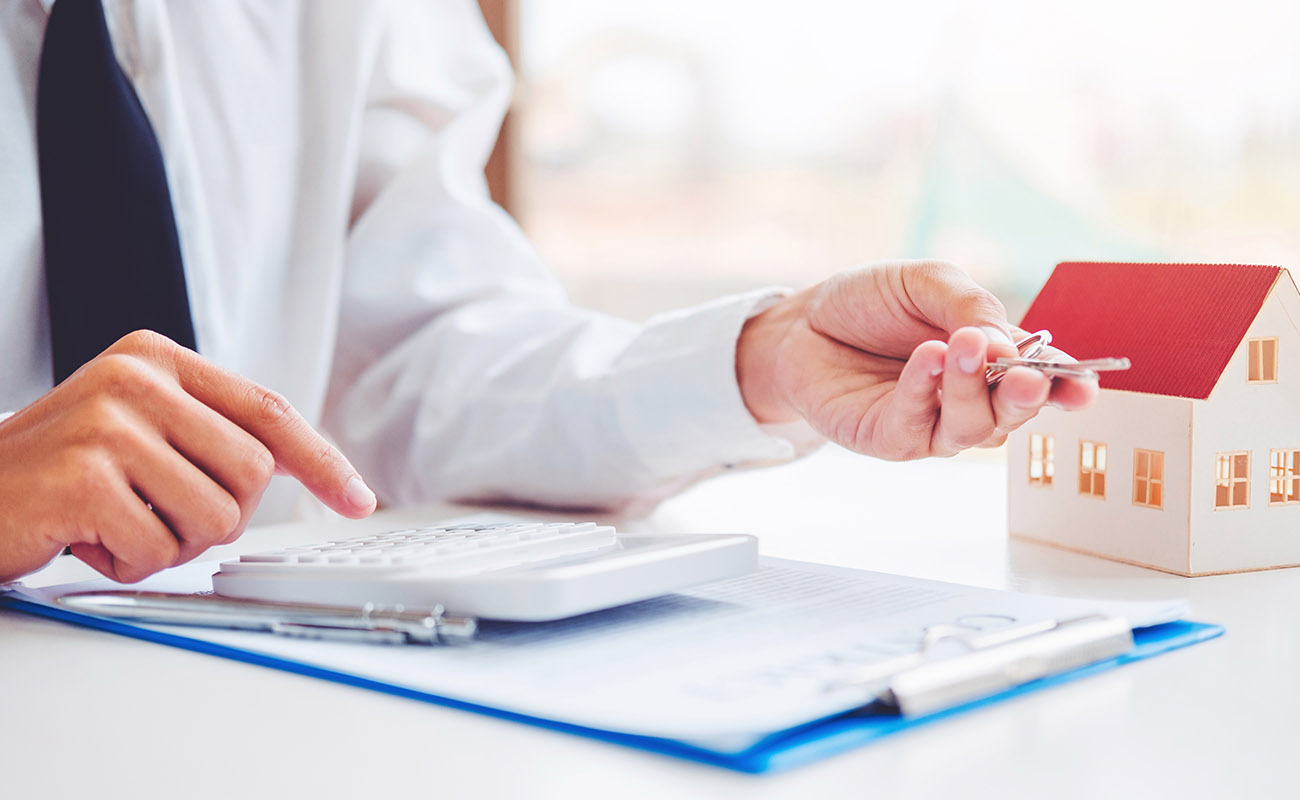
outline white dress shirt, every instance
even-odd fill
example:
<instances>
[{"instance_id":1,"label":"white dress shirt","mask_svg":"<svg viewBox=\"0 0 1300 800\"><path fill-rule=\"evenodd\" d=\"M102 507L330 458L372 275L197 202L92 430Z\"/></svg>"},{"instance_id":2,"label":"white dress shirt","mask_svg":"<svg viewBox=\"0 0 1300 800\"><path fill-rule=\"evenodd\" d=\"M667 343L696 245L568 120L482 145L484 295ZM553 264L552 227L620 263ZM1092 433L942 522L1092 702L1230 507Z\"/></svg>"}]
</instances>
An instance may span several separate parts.
<instances>
[{"instance_id":1,"label":"white dress shirt","mask_svg":"<svg viewBox=\"0 0 1300 800\"><path fill-rule=\"evenodd\" d=\"M509 67L471 0L317 2L108 0L105 6L118 57L155 126L169 176L200 354L284 394L310 422L324 426L387 504L445 498L508 499L564 506L610 506L660 496L726 464L791 457L792 442L762 431L743 406L735 379L734 346L741 325L772 292L762 291L656 317L643 326L572 307L513 221L489 200L482 172L512 88ZM0 0L0 341L0 410L20 409L51 388L49 326L43 268L34 109L39 55L51 0ZM295 490L279 478L265 498L258 522L282 519L293 511Z\"/></svg>"}]
</instances>

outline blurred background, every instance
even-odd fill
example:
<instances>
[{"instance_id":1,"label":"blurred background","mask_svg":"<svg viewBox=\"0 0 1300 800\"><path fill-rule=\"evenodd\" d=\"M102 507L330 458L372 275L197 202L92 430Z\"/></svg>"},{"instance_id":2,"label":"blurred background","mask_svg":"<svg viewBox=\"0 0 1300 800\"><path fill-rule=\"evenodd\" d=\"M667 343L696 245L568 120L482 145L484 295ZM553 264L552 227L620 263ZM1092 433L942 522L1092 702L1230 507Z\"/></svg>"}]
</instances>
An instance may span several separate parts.
<instances>
[{"instance_id":1,"label":"blurred background","mask_svg":"<svg viewBox=\"0 0 1300 800\"><path fill-rule=\"evenodd\" d=\"M1290 0L1236 0L1232 4L1171 0L1102 0L1067 5L1030 0L880 2L869 0L603 2L598 0L483 0L484 14L516 64L516 101L488 174L496 197L517 217L579 303L631 318L763 284L808 285L839 269L890 258L937 257L956 262L1001 296L1016 320L1057 261L1133 259L1300 264L1300 4Z\"/></svg>"}]
</instances>

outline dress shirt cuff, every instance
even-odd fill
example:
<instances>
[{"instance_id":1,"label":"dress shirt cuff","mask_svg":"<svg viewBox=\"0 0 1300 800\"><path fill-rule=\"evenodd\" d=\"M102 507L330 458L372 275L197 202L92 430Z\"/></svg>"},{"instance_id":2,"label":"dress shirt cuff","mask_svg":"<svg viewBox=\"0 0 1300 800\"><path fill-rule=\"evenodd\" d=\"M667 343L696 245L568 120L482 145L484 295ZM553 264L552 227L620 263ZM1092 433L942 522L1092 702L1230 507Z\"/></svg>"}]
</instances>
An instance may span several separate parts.
<instances>
[{"instance_id":1,"label":"dress shirt cuff","mask_svg":"<svg viewBox=\"0 0 1300 800\"><path fill-rule=\"evenodd\" d=\"M746 321L791 293L789 289L767 288L652 317L617 369L631 379L619 386L622 429L650 471L667 479L697 479L719 469L786 461L810 451L825 441L804 422L760 426L745 406L736 378L735 353L740 331Z\"/></svg>"}]
</instances>

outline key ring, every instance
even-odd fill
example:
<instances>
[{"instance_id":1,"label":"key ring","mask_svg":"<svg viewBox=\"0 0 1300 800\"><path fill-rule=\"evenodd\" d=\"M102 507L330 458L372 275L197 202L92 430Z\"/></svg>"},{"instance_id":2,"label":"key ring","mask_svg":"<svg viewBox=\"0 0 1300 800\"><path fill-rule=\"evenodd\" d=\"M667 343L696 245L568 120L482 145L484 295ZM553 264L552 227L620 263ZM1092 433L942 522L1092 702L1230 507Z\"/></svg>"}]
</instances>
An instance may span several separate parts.
<instances>
[{"instance_id":1,"label":"key ring","mask_svg":"<svg viewBox=\"0 0 1300 800\"><path fill-rule=\"evenodd\" d=\"M1038 330L1016 344L1020 358L1031 359L1035 358L1052 342L1052 334L1047 330Z\"/></svg>"},{"instance_id":2,"label":"key ring","mask_svg":"<svg viewBox=\"0 0 1300 800\"><path fill-rule=\"evenodd\" d=\"M1052 340L1052 334L1046 329L1034 332L1015 344L1019 358L1028 359L1033 359L1039 356ZM989 386L993 386L1001 381L1005 372L1005 368L996 368L990 365L986 370L986 381Z\"/></svg>"}]
</instances>

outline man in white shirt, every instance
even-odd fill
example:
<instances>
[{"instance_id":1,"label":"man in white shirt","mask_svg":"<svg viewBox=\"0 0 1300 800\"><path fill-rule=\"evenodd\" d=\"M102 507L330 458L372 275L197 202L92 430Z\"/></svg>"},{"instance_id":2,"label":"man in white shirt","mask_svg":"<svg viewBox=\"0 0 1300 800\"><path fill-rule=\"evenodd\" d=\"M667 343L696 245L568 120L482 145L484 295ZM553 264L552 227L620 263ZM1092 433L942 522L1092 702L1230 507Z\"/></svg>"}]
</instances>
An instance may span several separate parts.
<instances>
[{"instance_id":1,"label":"man in white shirt","mask_svg":"<svg viewBox=\"0 0 1300 800\"><path fill-rule=\"evenodd\" d=\"M170 188L199 355L149 332L129 335L53 389L35 126L37 69L52 0L0 1L0 172L0 281L0 411L17 411L0 424L0 581L36 570L65 547L108 576L133 581L239 536L251 520L284 519L294 508L293 484L270 476L285 472L342 515L364 517L380 498L390 505L442 497L594 507L660 497L724 465L789 458L810 431L859 451L887 458L917 458L997 442L1050 401L1070 409L1092 402L1096 382L1058 381L1018 368L990 392L982 378L986 355L1014 353L1002 306L955 268L939 263L894 263L842 274L801 293L764 290L662 315L641 326L572 307L512 221L488 199L481 172L510 93L510 70L470 0L245 4L104 0L112 46L156 132ZM314 430L324 428L351 462Z\"/></svg>"}]
</instances>

